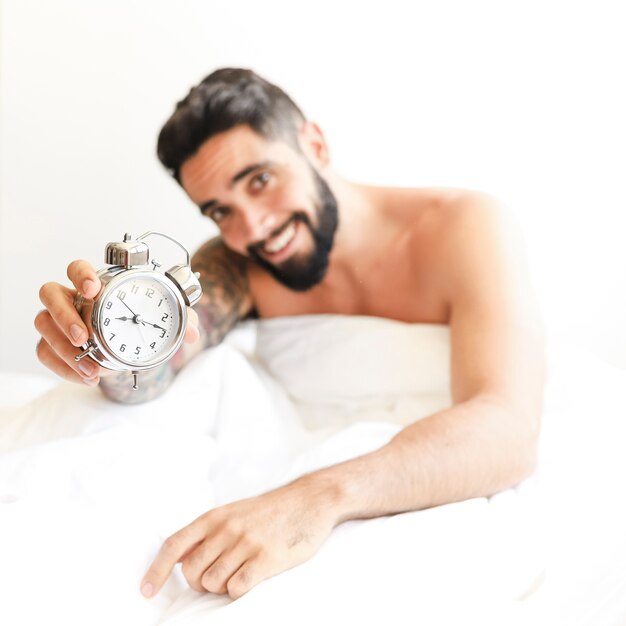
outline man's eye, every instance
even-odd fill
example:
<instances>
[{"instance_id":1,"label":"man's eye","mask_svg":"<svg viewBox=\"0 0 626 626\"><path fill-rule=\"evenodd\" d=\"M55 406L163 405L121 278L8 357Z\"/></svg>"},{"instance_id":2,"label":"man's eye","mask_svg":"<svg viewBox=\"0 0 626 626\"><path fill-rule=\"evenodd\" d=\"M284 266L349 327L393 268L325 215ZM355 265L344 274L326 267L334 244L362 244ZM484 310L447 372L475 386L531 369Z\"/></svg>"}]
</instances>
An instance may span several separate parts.
<instances>
[{"instance_id":1,"label":"man's eye","mask_svg":"<svg viewBox=\"0 0 626 626\"><path fill-rule=\"evenodd\" d=\"M253 191L261 190L269 181L271 177L270 173L266 171L263 171L253 177L250 182L250 186Z\"/></svg>"},{"instance_id":2,"label":"man's eye","mask_svg":"<svg viewBox=\"0 0 626 626\"><path fill-rule=\"evenodd\" d=\"M226 207L218 207L209 211L209 216L214 222L218 223L224 219L229 213L229 209Z\"/></svg>"}]
</instances>

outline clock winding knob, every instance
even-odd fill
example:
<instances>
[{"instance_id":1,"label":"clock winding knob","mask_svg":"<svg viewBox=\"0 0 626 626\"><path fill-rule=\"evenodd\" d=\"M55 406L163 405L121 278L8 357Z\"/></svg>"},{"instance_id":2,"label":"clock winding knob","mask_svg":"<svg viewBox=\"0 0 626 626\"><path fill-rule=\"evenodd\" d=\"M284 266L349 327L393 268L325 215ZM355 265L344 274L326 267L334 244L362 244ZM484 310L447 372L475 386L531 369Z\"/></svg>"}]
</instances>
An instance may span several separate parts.
<instances>
[{"instance_id":1,"label":"clock winding knob","mask_svg":"<svg viewBox=\"0 0 626 626\"><path fill-rule=\"evenodd\" d=\"M149 248L145 242L132 239L131 234L125 234L123 242L109 242L105 248L105 262L110 265L128 267L148 264L149 260Z\"/></svg>"}]
</instances>

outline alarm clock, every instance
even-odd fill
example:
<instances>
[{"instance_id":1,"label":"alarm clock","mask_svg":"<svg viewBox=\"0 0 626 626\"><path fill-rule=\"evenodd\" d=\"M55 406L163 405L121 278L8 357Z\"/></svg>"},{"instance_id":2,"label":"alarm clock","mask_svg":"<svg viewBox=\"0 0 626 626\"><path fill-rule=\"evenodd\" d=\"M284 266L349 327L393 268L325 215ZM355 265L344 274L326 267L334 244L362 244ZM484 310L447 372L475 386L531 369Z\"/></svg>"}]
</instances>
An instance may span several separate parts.
<instances>
[{"instance_id":1,"label":"alarm clock","mask_svg":"<svg viewBox=\"0 0 626 626\"><path fill-rule=\"evenodd\" d=\"M167 362L176 352L182 343L187 322L187 307L196 303L202 294L198 273L191 270L188 250L175 239L162 233L150 231L134 239L129 233L125 234L123 242L109 242L105 248L105 261L109 266L97 271L102 286L99 293L91 300L78 293L74 303L88 330L89 338L81 348L82 352L74 358L78 361L88 356L106 369L121 371L131 371L133 375L133 389L137 389L137 372L157 367ZM179 246L186 253L186 262L172 267L164 273L158 270L161 266L156 260L150 261L150 251L144 239L150 236L164 237Z\"/></svg>"}]
</instances>

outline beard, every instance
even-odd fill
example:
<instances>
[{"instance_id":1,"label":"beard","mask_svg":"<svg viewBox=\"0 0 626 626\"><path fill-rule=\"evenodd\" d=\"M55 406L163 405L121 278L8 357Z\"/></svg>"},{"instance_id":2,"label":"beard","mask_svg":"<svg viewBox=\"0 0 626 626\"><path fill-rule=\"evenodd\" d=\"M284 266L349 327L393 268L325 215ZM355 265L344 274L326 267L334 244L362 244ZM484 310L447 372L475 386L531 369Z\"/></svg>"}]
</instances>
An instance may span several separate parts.
<instances>
[{"instance_id":1,"label":"beard","mask_svg":"<svg viewBox=\"0 0 626 626\"><path fill-rule=\"evenodd\" d=\"M248 252L252 260L267 271L282 284L292 290L302 292L307 291L322 281L328 268L330 253L338 223L338 210L337 201L329 186L313 167L311 168L317 195L315 206L318 224L314 226L306 213L300 211L293 214L292 219L300 223L307 228L311 234L314 244L313 252L306 256L295 255L291 258L278 265L273 264L262 257L259 251L263 244L257 243L248 247Z\"/></svg>"}]
</instances>

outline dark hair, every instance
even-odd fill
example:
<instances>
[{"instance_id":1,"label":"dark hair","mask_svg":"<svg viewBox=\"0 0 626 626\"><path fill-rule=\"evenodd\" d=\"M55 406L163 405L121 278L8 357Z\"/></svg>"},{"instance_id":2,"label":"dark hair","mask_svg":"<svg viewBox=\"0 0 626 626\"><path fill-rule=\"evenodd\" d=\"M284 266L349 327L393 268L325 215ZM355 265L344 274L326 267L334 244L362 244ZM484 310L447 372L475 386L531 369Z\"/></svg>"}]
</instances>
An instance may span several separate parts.
<instances>
[{"instance_id":1,"label":"dark hair","mask_svg":"<svg viewBox=\"0 0 626 626\"><path fill-rule=\"evenodd\" d=\"M285 92L275 85L263 79L251 70L235 68L224 68L215 71L190 90L189 94L177 104L174 112L160 131L157 146L158 158L179 183L179 169L187 159L194 155L205 141L217 134L239 125L247 125L263 137L274 140L281 138L287 140L294 148L299 149L297 134L299 123L305 120L303 113Z\"/></svg>"}]
</instances>

